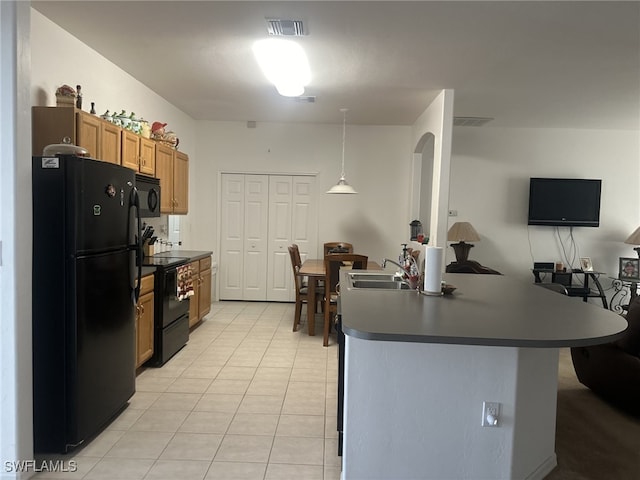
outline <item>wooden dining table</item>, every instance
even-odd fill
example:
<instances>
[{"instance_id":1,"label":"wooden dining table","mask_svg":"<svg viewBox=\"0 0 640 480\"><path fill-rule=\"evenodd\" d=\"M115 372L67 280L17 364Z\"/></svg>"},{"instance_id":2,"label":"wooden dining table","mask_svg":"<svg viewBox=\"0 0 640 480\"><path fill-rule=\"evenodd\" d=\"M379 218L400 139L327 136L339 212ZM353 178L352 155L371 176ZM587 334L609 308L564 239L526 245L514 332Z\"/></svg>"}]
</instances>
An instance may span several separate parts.
<instances>
[{"instance_id":1,"label":"wooden dining table","mask_svg":"<svg viewBox=\"0 0 640 480\"><path fill-rule=\"evenodd\" d=\"M307 316L308 326L308 335L311 336L315 335L315 307L317 303L316 292L318 281L325 278L325 266L324 259L307 259L302 264L299 271L300 275L307 276L308 280L307 306L308 308ZM369 260L367 264L367 269L381 270L381 266L377 262Z\"/></svg>"}]
</instances>

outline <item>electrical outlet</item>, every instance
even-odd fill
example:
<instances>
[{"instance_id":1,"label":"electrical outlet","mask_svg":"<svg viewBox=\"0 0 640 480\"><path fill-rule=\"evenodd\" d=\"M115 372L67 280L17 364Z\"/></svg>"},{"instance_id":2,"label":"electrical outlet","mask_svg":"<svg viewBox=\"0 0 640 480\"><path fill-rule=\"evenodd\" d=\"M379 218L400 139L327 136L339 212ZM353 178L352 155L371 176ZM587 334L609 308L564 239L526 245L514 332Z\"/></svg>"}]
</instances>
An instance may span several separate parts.
<instances>
[{"instance_id":1,"label":"electrical outlet","mask_svg":"<svg viewBox=\"0 0 640 480\"><path fill-rule=\"evenodd\" d=\"M487 402L483 402L482 423L481 425L487 427L497 427L499 422L500 412L500 403L494 402Z\"/></svg>"}]
</instances>

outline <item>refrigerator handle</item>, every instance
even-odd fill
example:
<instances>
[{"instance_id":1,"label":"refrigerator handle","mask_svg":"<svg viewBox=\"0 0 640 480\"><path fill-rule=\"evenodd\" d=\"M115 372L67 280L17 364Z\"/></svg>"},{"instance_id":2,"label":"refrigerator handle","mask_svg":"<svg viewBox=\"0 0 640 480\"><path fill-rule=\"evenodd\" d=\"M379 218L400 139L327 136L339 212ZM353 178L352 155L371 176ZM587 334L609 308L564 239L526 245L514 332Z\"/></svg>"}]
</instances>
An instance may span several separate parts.
<instances>
[{"instance_id":1,"label":"refrigerator handle","mask_svg":"<svg viewBox=\"0 0 640 480\"><path fill-rule=\"evenodd\" d=\"M135 249L135 260L137 267L137 277L135 285L132 290L132 298L134 305L137 304L140 295L140 291L142 272L142 261L143 263L142 252L141 235L142 233L140 211L140 205L138 192L136 187L134 186L131 192L130 204L134 207L136 218L136 224L137 234L132 245Z\"/></svg>"}]
</instances>

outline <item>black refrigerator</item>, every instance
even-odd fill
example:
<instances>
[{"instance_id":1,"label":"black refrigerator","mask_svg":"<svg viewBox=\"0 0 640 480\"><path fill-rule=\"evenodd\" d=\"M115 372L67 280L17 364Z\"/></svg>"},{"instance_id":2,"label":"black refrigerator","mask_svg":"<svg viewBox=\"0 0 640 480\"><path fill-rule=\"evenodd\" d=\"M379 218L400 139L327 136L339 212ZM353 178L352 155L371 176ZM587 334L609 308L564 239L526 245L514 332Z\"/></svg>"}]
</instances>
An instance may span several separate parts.
<instances>
[{"instance_id":1,"label":"black refrigerator","mask_svg":"<svg viewBox=\"0 0 640 480\"><path fill-rule=\"evenodd\" d=\"M134 172L126 167L76 156L32 157L33 215L33 303L32 308L34 453L65 453L99 433L125 406L135 390L135 304L139 290L136 259L140 252L137 242L140 225L138 215Z\"/></svg>"}]
</instances>

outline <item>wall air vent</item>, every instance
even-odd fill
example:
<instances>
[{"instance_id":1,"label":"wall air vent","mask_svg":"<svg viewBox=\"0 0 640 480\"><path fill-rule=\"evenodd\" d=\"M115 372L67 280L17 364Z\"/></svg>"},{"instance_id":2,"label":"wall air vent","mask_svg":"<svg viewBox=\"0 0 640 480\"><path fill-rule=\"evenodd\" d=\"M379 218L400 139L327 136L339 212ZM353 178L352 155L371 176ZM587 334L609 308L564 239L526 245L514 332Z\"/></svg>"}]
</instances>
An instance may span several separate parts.
<instances>
[{"instance_id":1,"label":"wall air vent","mask_svg":"<svg viewBox=\"0 0 640 480\"><path fill-rule=\"evenodd\" d=\"M269 35L278 36L306 36L307 34L306 30L304 27L302 20L267 19L267 28Z\"/></svg>"},{"instance_id":2,"label":"wall air vent","mask_svg":"<svg viewBox=\"0 0 640 480\"><path fill-rule=\"evenodd\" d=\"M491 121L495 118L487 117L454 117L453 125L458 126L477 127L482 126Z\"/></svg>"}]
</instances>

